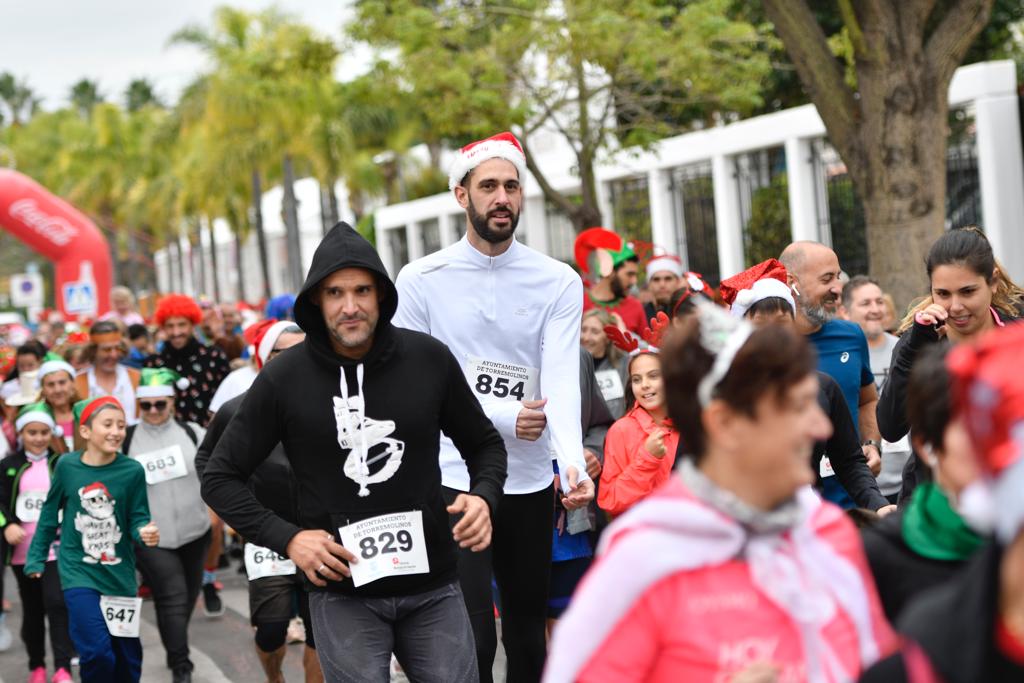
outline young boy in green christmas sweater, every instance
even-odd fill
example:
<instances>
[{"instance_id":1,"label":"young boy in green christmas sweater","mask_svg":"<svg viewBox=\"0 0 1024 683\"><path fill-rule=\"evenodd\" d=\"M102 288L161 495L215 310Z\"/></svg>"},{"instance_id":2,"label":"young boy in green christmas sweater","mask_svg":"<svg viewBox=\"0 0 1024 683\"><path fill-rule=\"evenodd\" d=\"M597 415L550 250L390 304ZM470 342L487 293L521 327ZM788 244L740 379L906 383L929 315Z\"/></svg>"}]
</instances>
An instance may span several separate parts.
<instances>
[{"instance_id":1,"label":"young boy in green christmas sweater","mask_svg":"<svg viewBox=\"0 0 1024 683\"><path fill-rule=\"evenodd\" d=\"M143 466L118 452L125 435L125 411L114 397L106 396L78 402L74 407L75 424L87 447L59 458L23 571L30 577L40 576L59 523L61 531L57 562L69 617L69 632L80 657L80 672L83 683L137 683L141 675L142 647L138 636L141 602L136 596L135 560L132 539L153 547L160 540L156 526L150 519Z\"/></svg>"}]
</instances>

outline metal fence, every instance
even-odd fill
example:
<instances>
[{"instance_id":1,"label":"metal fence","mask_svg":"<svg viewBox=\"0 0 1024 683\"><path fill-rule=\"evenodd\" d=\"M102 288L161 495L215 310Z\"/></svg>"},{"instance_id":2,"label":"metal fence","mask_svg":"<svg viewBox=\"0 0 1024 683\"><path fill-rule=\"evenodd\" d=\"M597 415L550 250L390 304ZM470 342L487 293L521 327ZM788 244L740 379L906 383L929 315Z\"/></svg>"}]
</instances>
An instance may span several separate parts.
<instances>
[{"instance_id":1,"label":"metal fence","mask_svg":"<svg viewBox=\"0 0 1024 683\"><path fill-rule=\"evenodd\" d=\"M676 251L684 260L689 270L699 273L708 281L718 283L720 279L712 174L710 162L674 168L670 173L669 186L672 195L678 239Z\"/></svg>"},{"instance_id":2,"label":"metal fence","mask_svg":"<svg viewBox=\"0 0 1024 683\"><path fill-rule=\"evenodd\" d=\"M613 225L616 232L629 240L637 240L648 243L652 241L652 234L648 185L648 179L645 175L614 180L609 183L610 196L613 209Z\"/></svg>"},{"instance_id":3,"label":"metal fence","mask_svg":"<svg viewBox=\"0 0 1024 683\"><path fill-rule=\"evenodd\" d=\"M566 213L551 201L545 198L544 204L548 255L556 259L570 264L574 264L574 246L576 234L573 224ZM569 196L570 201L579 202L579 196Z\"/></svg>"},{"instance_id":4,"label":"metal fence","mask_svg":"<svg viewBox=\"0 0 1024 683\"><path fill-rule=\"evenodd\" d=\"M420 224L422 253L423 255L430 254L442 248L442 242L440 232L439 220L435 218L424 221Z\"/></svg>"},{"instance_id":5,"label":"metal fence","mask_svg":"<svg viewBox=\"0 0 1024 683\"><path fill-rule=\"evenodd\" d=\"M790 216L788 195L787 162L784 146L777 146L735 156L735 169L734 173L739 191L740 216L743 229L745 262L747 267L778 255L791 240Z\"/></svg>"}]
</instances>

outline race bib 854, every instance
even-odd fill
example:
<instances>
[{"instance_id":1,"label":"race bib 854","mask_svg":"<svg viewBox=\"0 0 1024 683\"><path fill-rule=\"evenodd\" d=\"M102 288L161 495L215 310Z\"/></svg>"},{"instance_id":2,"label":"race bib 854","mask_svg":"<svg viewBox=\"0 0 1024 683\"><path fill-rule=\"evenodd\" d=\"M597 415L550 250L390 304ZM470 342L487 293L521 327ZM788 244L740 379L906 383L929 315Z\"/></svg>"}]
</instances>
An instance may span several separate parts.
<instances>
[{"instance_id":1,"label":"race bib 854","mask_svg":"<svg viewBox=\"0 0 1024 683\"><path fill-rule=\"evenodd\" d=\"M481 359L473 357L468 357L464 370L471 388L481 401L492 400L523 401L536 398L539 387L539 369L522 365Z\"/></svg>"}]
</instances>

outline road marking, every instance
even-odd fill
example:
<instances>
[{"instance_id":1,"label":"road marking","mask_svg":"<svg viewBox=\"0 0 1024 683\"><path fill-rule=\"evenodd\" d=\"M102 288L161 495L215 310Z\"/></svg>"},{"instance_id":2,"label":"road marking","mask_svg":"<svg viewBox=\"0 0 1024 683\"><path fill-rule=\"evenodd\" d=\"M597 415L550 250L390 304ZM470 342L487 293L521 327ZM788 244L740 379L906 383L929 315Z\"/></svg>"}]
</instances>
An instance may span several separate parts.
<instances>
[{"instance_id":1,"label":"road marking","mask_svg":"<svg viewBox=\"0 0 1024 683\"><path fill-rule=\"evenodd\" d=\"M166 680L170 673L166 666L166 652L162 645L157 627L149 621L144 613L140 629L140 634L143 646L143 664L141 680L146 681ZM190 658L194 664L193 677L193 683L233 683L207 654L190 643Z\"/></svg>"}]
</instances>

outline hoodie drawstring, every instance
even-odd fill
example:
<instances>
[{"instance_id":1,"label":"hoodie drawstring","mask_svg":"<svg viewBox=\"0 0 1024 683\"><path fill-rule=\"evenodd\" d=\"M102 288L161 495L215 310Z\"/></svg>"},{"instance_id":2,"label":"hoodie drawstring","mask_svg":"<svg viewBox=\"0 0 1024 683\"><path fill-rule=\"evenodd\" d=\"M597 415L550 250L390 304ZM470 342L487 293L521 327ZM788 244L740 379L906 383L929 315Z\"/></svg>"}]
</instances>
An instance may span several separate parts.
<instances>
[{"instance_id":1,"label":"hoodie drawstring","mask_svg":"<svg viewBox=\"0 0 1024 683\"><path fill-rule=\"evenodd\" d=\"M358 496L365 497L369 495L367 481L369 477L368 448L364 427L365 421L365 399L363 391L364 365L360 363L356 367L357 383L357 395L359 399L356 406L358 421L356 428L353 428L349 406L349 394L344 366L340 367L340 389L342 398L345 403L345 409L342 414L346 430L350 436L353 450L356 450L358 461L357 482L359 486ZM356 448L356 429L359 433L359 446Z\"/></svg>"}]
</instances>

